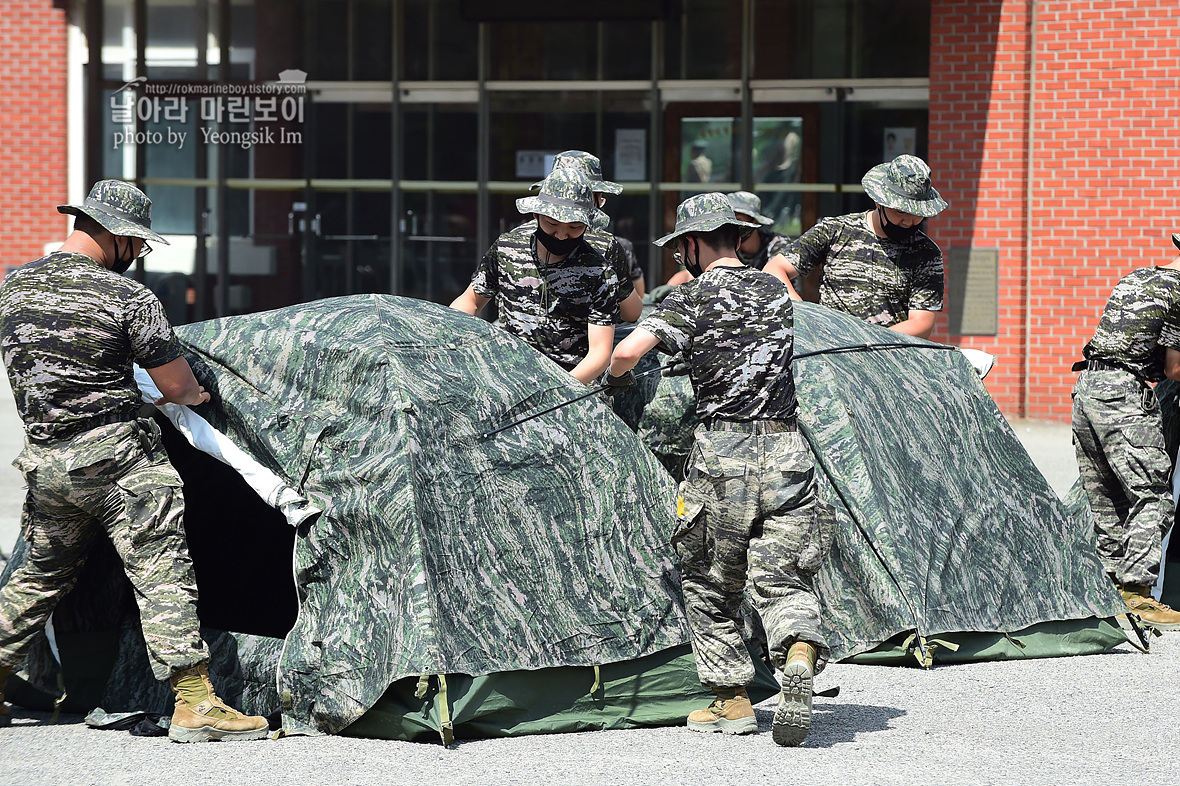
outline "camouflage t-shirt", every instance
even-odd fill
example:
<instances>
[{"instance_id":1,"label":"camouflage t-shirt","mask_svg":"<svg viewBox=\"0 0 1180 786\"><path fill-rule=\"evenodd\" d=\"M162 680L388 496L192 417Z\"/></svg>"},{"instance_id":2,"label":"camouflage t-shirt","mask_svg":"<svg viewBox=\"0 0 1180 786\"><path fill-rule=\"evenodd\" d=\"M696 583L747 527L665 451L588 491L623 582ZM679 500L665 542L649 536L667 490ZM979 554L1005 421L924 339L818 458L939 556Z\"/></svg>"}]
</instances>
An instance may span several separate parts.
<instances>
[{"instance_id":1,"label":"camouflage t-shirt","mask_svg":"<svg viewBox=\"0 0 1180 786\"><path fill-rule=\"evenodd\" d=\"M587 228L583 236L587 243L606 259L619 281L617 301L621 304L634 290L632 269L638 269L633 249L628 253L623 244L624 240L604 231L591 228ZM537 223L534 218L517 227L531 234L537 230Z\"/></svg>"},{"instance_id":2,"label":"camouflage t-shirt","mask_svg":"<svg viewBox=\"0 0 1180 786\"><path fill-rule=\"evenodd\" d=\"M795 419L797 406L791 363L793 348L793 308L787 287L771 275L748 267L714 267L699 277L677 287L661 302L656 311L638 324L658 338L668 354L683 352L690 366L690 378L697 397L697 412L700 419L718 418L724 420Z\"/></svg>"},{"instance_id":3,"label":"camouflage t-shirt","mask_svg":"<svg viewBox=\"0 0 1180 786\"><path fill-rule=\"evenodd\" d=\"M1167 348L1180 350L1180 270L1155 267L1143 267L1130 272L1116 284L1105 307L1093 339L1085 347L1083 353L1086 358L1106 360L1122 366L1143 379L1154 382L1164 379L1164 355Z\"/></svg>"},{"instance_id":4,"label":"camouflage t-shirt","mask_svg":"<svg viewBox=\"0 0 1180 786\"><path fill-rule=\"evenodd\" d=\"M549 264L540 263L536 253L535 223L529 222L501 235L481 260L471 282L474 293L495 300L498 309L497 326L520 338L567 370L573 369L589 351L587 325L613 325L619 322L619 278L599 253L585 241L563 260Z\"/></svg>"},{"instance_id":5,"label":"camouflage t-shirt","mask_svg":"<svg viewBox=\"0 0 1180 786\"><path fill-rule=\"evenodd\" d=\"M618 243L625 262L625 266L627 271L626 276L629 281L633 282L644 277L644 274L640 266L636 256L633 243L628 239L618 236L613 236Z\"/></svg>"},{"instance_id":6,"label":"camouflage t-shirt","mask_svg":"<svg viewBox=\"0 0 1180 786\"><path fill-rule=\"evenodd\" d=\"M738 256L741 261L748 266L760 270L764 269L767 262L772 258L781 254L785 255L792 242L791 238L764 228L760 228L756 230L761 239L760 249L753 254L746 254L739 249Z\"/></svg>"},{"instance_id":7,"label":"camouflage t-shirt","mask_svg":"<svg viewBox=\"0 0 1180 786\"><path fill-rule=\"evenodd\" d=\"M904 244L878 237L866 224L866 213L855 214L823 219L789 246L783 257L804 277L819 264L824 265L819 287L821 304L878 325L887 327L908 319L910 310L941 311L943 301L943 258L939 247L919 230Z\"/></svg>"},{"instance_id":8,"label":"camouflage t-shirt","mask_svg":"<svg viewBox=\"0 0 1180 786\"><path fill-rule=\"evenodd\" d=\"M131 371L133 361L148 370L180 358L181 350L160 300L142 284L109 270L80 253L56 252L11 271L0 285L0 350L16 400L16 405L30 439L38 441L66 435L99 418L132 418L142 402Z\"/></svg>"}]
</instances>

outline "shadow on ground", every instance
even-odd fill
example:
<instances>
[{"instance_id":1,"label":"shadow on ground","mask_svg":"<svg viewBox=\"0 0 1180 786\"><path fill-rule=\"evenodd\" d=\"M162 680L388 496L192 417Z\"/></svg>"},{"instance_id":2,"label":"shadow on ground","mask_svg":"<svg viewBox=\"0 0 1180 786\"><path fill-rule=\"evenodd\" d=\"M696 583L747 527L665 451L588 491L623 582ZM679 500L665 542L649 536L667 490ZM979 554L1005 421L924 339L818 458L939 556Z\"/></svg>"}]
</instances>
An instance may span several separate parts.
<instances>
[{"instance_id":1,"label":"shadow on ground","mask_svg":"<svg viewBox=\"0 0 1180 786\"><path fill-rule=\"evenodd\" d=\"M855 741L858 735L890 729L890 721L906 714L904 710L892 707L831 702L813 705L811 730L802 747L824 748ZM773 710L756 709L760 732L770 732Z\"/></svg>"}]
</instances>

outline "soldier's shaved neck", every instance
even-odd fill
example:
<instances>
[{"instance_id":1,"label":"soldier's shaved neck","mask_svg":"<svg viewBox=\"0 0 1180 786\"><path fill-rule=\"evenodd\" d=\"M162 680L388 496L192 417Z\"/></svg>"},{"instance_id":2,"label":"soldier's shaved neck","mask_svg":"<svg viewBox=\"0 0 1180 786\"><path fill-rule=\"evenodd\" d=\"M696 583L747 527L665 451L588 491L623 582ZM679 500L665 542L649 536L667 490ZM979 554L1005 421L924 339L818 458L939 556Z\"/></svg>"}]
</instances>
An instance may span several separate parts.
<instances>
[{"instance_id":1,"label":"soldier's shaved neck","mask_svg":"<svg viewBox=\"0 0 1180 786\"><path fill-rule=\"evenodd\" d=\"M89 223L83 222L76 222L74 230L63 243L59 251L80 254L90 258L103 267L110 268L114 253L114 236L92 219Z\"/></svg>"}]
</instances>

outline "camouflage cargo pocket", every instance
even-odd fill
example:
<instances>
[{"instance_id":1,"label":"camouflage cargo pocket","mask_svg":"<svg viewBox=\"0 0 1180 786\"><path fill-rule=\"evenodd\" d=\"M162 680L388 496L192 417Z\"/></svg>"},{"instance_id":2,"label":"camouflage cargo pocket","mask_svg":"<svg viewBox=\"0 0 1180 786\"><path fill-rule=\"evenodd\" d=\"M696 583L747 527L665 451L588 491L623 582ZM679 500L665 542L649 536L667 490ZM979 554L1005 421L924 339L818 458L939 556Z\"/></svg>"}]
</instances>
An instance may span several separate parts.
<instances>
[{"instance_id":1,"label":"camouflage cargo pocket","mask_svg":"<svg viewBox=\"0 0 1180 786\"><path fill-rule=\"evenodd\" d=\"M685 478L698 484L704 493L705 484L712 489L712 495L719 500L725 499L738 491L742 484L730 484L734 480L744 479L749 469L748 462L734 456L740 455L745 443L751 435L738 432L713 432L703 431L698 433L687 463Z\"/></svg>"},{"instance_id":2,"label":"camouflage cargo pocket","mask_svg":"<svg viewBox=\"0 0 1180 786\"><path fill-rule=\"evenodd\" d=\"M764 540L772 543L772 553L778 555L773 561L779 562L787 573L797 573L807 577L817 573L831 548L835 526L835 508L812 496L810 502L794 509L788 509L768 519L764 527ZM767 568L768 573L773 575L774 571Z\"/></svg>"},{"instance_id":3,"label":"camouflage cargo pocket","mask_svg":"<svg viewBox=\"0 0 1180 786\"><path fill-rule=\"evenodd\" d=\"M35 524L36 520L36 509L31 495L26 495L22 508L20 524L20 535L26 542L31 544L36 530Z\"/></svg>"},{"instance_id":4,"label":"camouflage cargo pocket","mask_svg":"<svg viewBox=\"0 0 1180 786\"><path fill-rule=\"evenodd\" d=\"M677 524L671 539L671 544L684 569L694 565L707 565L709 560L709 540L706 530L705 501L698 493L694 492L690 481L681 482L680 493L677 499Z\"/></svg>"},{"instance_id":5,"label":"camouflage cargo pocket","mask_svg":"<svg viewBox=\"0 0 1180 786\"><path fill-rule=\"evenodd\" d=\"M816 574L830 551L834 535L836 520L836 512L834 507L817 499L815 506L815 524L799 556L798 565L800 571L809 574Z\"/></svg>"},{"instance_id":6,"label":"camouflage cargo pocket","mask_svg":"<svg viewBox=\"0 0 1180 786\"><path fill-rule=\"evenodd\" d=\"M124 515L116 526L126 527L126 536L132 547L138 547L157 537L174 534L170 530L182 531L182 516L170 514L175 504L174 498L181 497L183 484L175 469L167 463L145 465L132 471L115 481L122 499Z\"/></svg>"},{"instance_id":7,"label":"camouflage cargo pocket","mask_svg":"<svg viewBox=\"0 0 1180 786\"><path fill-rule=\"evenodd\" d=\"M37 469L41 465L41 461L26 447L12 462L12 466L19 470L24 478L27 486L30 477Z\"/></svg>"}]
</instances>

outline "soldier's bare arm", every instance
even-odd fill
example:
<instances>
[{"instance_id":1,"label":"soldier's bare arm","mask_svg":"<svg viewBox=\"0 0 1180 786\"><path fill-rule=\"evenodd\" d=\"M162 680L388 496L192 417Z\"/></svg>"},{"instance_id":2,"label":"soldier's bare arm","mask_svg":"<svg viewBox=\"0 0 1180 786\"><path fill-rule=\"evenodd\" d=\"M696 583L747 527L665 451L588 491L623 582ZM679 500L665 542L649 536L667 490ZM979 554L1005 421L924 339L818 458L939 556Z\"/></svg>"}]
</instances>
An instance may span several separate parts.
<instances>
[{"instance_id":1,"label":"soldier's bare arm","mask_svg":"<svg viewBox=\"0 0 1180 786\"><path fill-rule=\"evenodd\" d=\"M186 358L181 357L156 368L145 369L162 394L154 403L158 405L173 403L193 406L208 402L211 396L196 380Z\"/></svg>"},{"instance_id":2,"label":"soldier's bare arm","mask_svg":"<svg viewBox=\"0 0 1180 786\"><path fill-rule=\"evenodd\" d=\"M915 309L910 309L909 318L890 326L891 330L922 338L929 338L935 323L935 312Z\"/></svg>"},{"instance_id":3,"label":"soldier's bare arm","mask_svg":"<svg viewBox=\"0 0 1180 786\"><path fill-rule=\"evenodd\" d=\"M1167 348L1164 360L1164 372L1166 377L1176 381L1180 381L1180 351L1171 348Z\"/></svg>"},{"instance_id":4,"label":"soldier's bare arm","mask_svg":"<svg viewBox=\"0 0 1180 786\"><path fill-rule=\"evenodd\" d=\"M802 300L801 296L795 289L790 281L798 275L796 268L788 262L785 256L778 254L767 261L764 270L784 282L788 288L791 298L795 300Z\"/></svg>"},{"instance_id":5,"label":"soldier's bare arm","mask_svg":"<svg viewBox=\"0 0 1180 786\"><path fill-rule=\"evenodd\" d=\"M641 317L643 304L642 296L637 287L619 306L620 313L620 317L623 321L630 322L635 322Z\"/></svg>"},{"instance_id":6,"label":"soldier's bare arm","mask_svg":"<svg viewBox=\"0 0 1180 786\"><path fill-rule=\"evenodd\" d=\"M471 285L465 291L450 304L451 308L473 315L479 314L483 307L491 300L476 293Z\"/></svg>"},{"instance_id":7,"label":"soldier's bare arm","mask_svg":"<svg viewBox=\"0 0 1180 786\"><path fill-rule=\"evenodd\" d=\"M589 348L587 354L583 359L570 373L581 382L588 385L592 383L606 368L610 361L610 356L614 338L614 325L602 325L588 324L587 329Z\"/></svg>"},{"instance_id":8,"label":"soldier's bare arm","mask_svg":"<svg viewBox=\"0 0 1180 786\"><path fill-rule=\"evenodd\" d=\"M624 339L619 343L611 357L610 362L611 373L616 376L620 376L635 367L641 357L660 342L655 335L641 327L637 327Z\"/></svg>"},{"instance_id":9,"label":"soldier's bare arm","mask_svg":"<svg viewBox=\"0 0 1180 786\"><path fill-rule=\"evenodd\" d=\"M774 276L783 282L787 286L790 293L790 297L795 300L803 300L790 281L799 274L794 266L790 264L784 256L780 254L770 259L764 267L764 271Z\"/></svg>"}]
</instances>

